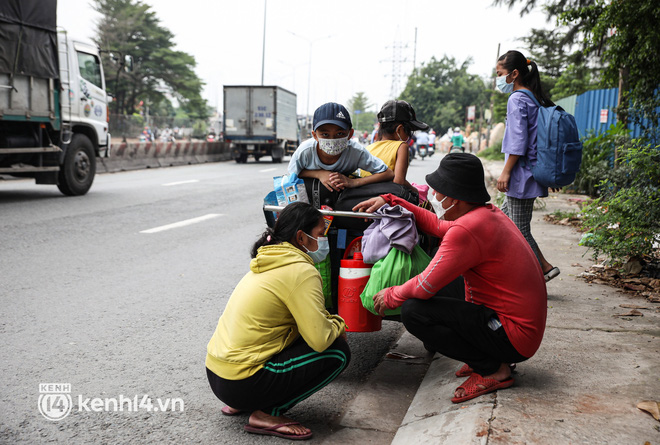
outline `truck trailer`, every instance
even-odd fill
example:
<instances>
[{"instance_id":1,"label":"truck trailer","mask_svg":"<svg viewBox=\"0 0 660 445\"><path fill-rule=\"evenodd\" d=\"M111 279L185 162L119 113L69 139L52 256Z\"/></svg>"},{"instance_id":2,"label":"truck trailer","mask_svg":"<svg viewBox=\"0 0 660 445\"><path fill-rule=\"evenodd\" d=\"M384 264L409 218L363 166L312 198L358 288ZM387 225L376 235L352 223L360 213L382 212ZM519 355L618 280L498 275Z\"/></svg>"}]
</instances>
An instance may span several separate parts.
<instances>
[{"instance_id":1,"label":"truck trailer","mask_svg":"<svg viewBox=\"0 0 660 445\"><path fill-rule=\"evenodd\" d=\"M300 143L297 115L297 99L295 94L277 86L224 86L223 91L224 104L223 123L224 140L231 143L233 157L237 163L246 163L249 156L253 156L257 161L263 156L271 156L273 163L281 163L284 155L293 153Z\"/></svg>"},{"instance_id":2,"label":"truck trailer","mask_svg":"<svg viewBox=\"0 0 660 445\"><path fill-rule=\"evenodd\" d=\"M1 0L0 5L0 33L2 40L0 47L0 175L34 178L37 184L56 184L64 195L84 195L91 187L96 171L96 156L107 155L111 141L108 125L108 98L99 48L92 43L73 39L64 31L56 31L56 0Z\"/></svg>"}]
</instances>

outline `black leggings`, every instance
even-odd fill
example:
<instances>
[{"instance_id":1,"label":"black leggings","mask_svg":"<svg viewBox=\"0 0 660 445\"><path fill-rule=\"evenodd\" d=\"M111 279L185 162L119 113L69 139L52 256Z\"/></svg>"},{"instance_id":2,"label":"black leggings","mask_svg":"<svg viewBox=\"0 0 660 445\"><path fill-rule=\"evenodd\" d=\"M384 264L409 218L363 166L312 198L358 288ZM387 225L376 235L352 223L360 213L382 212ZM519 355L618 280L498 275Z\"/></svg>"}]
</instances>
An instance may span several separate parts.
<instances>
[{"instance_id":1,"label":"black leggings","mask_svg":"<svg viewBox=\"0 0 660 445\"><path fill-rule=\"evenodd\" d=\"M464 300L464 287L461 295L456 292L458 282L454 281L435 296L427 300L409 299L403 303L401 314L402 321L409 332L421 340L427 348L446 356L466 363L477 373L483 376L495 373L502 363L518 363L528 359L518 353L509 340L503 326L493 330L488 324L491 319L499 320L495 312L486 306L474 304Z\"/></svg>"},{"instance_id":2,"label":"black leggings","mask_svg":"<svg viewBox=\"0 0 660 445\"><path fill-rule=\"evenodd\" d=\"M248 411L261 410L273 416L280 416L297 404L321 389L332 381L347 367L350 360L350 350L347 342L341 337L323 352L316 352L300 337L291 345L267 361L262 369L253 375L243 380L229 380L219 377L207 368L207 374L210 385L215 395L222 401L233 408Z\"/></svg>"}]
</instances>

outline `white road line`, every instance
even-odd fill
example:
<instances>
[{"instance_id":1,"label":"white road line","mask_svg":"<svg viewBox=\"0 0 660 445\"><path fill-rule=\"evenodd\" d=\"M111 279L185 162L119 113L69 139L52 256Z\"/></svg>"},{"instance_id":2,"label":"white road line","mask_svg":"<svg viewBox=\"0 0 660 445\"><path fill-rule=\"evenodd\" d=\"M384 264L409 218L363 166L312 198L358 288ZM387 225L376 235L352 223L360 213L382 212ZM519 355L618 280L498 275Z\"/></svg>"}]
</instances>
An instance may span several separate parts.
<instances>
[{"instance_id":1,"label":"white road line","mask_svg":"<svg viewBox=\"0 0 660 445\"><path fill-rule=\"evenodd\" d=\"M146 230L139 232L140 233L145 233L149 234L182 227L218 217L224 215L220 214L208 214L203 216L182 221L158 227Z\"/></svg>"},{"instance_id":2,"label":"white road line","mask_svg":"<svg viewBox=\"0 0 660 445\"><path fill-rule=\"evenodd\" d=\"M199 180L188 180L184 181L174 182L170 183L162 184L162 186L172 186L184 184L193 183L199 182Z\"/></svg>"},{"instance_id":3,"label":"white road line","mask_svg":"<svg viewBox=\"0 0 660 445\"><path fill-rule=\"evenodd\" d=\"M274 171L277 169L275 168L269 168L267 169L259 170L260 173L262 173Z\"/></svg>"}]
</instances>

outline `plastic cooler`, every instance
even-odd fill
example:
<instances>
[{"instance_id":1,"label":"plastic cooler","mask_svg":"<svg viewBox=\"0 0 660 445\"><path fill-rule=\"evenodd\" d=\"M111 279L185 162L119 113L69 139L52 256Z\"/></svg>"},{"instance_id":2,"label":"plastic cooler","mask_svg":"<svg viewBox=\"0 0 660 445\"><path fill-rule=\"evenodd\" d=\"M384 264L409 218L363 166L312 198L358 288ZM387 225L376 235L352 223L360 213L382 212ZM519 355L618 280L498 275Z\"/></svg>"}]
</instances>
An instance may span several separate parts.
<instances>
[{"instance_id":1,"label":"plastic cooler","mask_svg":"<svg viewBox=\"0 0 660 445\"><path fill-rule=\"evenodd\" d=\"M345 320L348 332L372 332L381 330L382 321L381 317L372 313L363 307L360 296L370 277L372 265L363 262L361 251L351 248L355 242L361 242L361 237L355 239L351 245L347 248L343 258L340 262L339 278L338 283L338 313ZM352 252L354 258L348 258Z\"/></svg>"}]
</instances>

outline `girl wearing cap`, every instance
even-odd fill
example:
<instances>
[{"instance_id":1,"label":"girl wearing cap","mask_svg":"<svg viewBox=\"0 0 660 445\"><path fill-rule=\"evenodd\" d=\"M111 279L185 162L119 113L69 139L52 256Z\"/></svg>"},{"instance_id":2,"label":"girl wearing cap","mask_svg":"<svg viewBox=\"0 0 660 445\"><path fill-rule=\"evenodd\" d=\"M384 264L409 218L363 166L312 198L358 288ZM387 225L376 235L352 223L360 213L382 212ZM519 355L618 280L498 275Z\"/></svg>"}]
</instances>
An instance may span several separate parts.
<instances>
[{"instance_id":1,"label":"girl wearing cap","mask_svg":"<svg viewBox=\"0 0 660 445\"><path fill-rule=\"evenodd\" d=\"M416 194L417 190L406 180L409 162L409 148L408 141L415 131L429 129L428 125L416 120L415 111L409 103L401 100L390 100L383 105L377 116L379 123L379 133L380 139L366 148L371 154L384 161L387 166L394 172L393 182L407 187ZM370 174L365 172L362 176L367 176Z\"/></svg>"},{"instance_id":2,"label":"girl wearing cap","mask_svg":"<svg viewBox=\"0 0 660 445\"><path fill-rule=\"evenodd\" d=\"M531 233L531 221L535 198L548 196L548 189L535 181L530 166L535 165L537 157L537 124L538 108L531 98L524 94L510 94L507 104L507 121L501 151L505 153L505 166L497 182L497 189L507 195L502 209L516 224L533 250L541 266L546 282L559 275L560 271L558 267L554 267L546 260ZM509 94L522 89L531 90L541 105L545 107L555 105L542 90L539 72L536 63L526 58L518 51L509 51L498 59L496 66L497 88L503 93Z\"/></svg>"},{"instance_id":3,"label":"girl wearing cap","mask_svg":"<svg viewBox=\"0 0 660 445\"><path fill-rule=\"evenodd\" d=\"M435 213L413 205L400 198L388 195L370 199L355 206L353 210L373 212L386 203L391 206L400 205L413 213L418 227L422 232L441 239L437 252L425 270L402 285L384 289L374 296L374 308L382 315L386 309L401 307L401 318L407 330L422 341L426 348L465 363L455 375L469 378L455 390L452 402L459 403L496 390L511 387L514 381L510 364L524 361L533 356L540 346L544 334L547 311L547 292L540 268L532 250L514 223L501 210L487 202L491 199L485 187L483 166L477 157L468 153L455 153L444 156L437 171L425 176L430 187L429 198ZM456 295L455 285L462 275L464 282L463 291Z\"/></svg>"},{"instance_id":4,"label":"girl wearing cap","mask_svg":"<svg viewBox=\"0 0 660 445\"><path fill-rule=\"evenodd\" d=\"M253 246L250 270L235 288L218 323L216 330L207 347L206 367L208 380L215 395L229 406L222 408L222 413L229 416L251 412L245 431L257 434L270 435L297 440L311 438L312 431L282 414L334 380L348 365L350 358L343 318L326 312L320 274L313 264L323 261L329 250L327 239L322 237L325 229L324 221L319 211L309 204L297 202L288 205L281 213L273 229L269 228Z\"/></svg>"}]
</instances>

